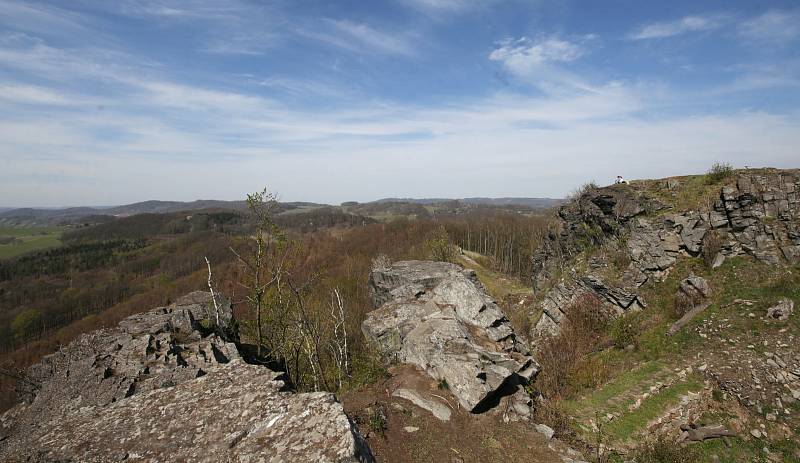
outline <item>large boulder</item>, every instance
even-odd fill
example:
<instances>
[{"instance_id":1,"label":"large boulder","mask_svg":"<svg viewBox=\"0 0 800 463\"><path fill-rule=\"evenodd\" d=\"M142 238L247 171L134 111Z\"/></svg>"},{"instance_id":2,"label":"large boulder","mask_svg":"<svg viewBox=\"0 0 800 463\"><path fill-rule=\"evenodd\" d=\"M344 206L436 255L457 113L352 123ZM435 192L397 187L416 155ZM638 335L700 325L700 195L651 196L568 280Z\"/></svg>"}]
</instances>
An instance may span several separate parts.
<instances>
[{"instance_id":1,"label":"large boulder","mask_svg":"<svg viewBox=\"0 0 800 463\"><path fill-rule=\"evenodd\" d=\"M379 348L383 355L399 362L417 366L430 376L446 385L462 407L475 413L487 411L499 403L501 398L519 393L520 399L524 394L522 387L538 373L539 367L523 345L518 342L508 320L503 312L485 291L474 271L464 270L453 264L441 262L406 261L372 271L370 279L374 302L381 306L368 314L361 327L365 336Z\"/></svg>"},{"instance_id":2,"label":"large boulder","mask_svg":"<svg viewBox=\"0 0 800 463\"><path fill-rule=\"evenodd\" d=\"M794 303L791 299L787 298L782 298L777 304L771 307L767 311L767 317L769 320L782 321L786 321L792 315L794 308Z\"/></svg>"},{"instance_id":3,"label":"large boulder","mask_svg":"<svg viewBox=\"0 0 800 463\"><path fill-rule=\"evenodd\" d=\"M128 317L115 328L86 334L29 368L21 385L26 400L1 416L2 440L0 451L1 461L102 461L132 459L147 461L253 461L270 454L270 461L372 461L370 454L332 394L293 394L285 392L280 375L264 367L244 363L235 344L219 337L215 328L217 316L209 293L196 292L179 299L175 304ZM220 320L233 321L229 305L218 300Z\"/></svg>"},{"instance_id":4,"label":"large boulder","mask_svg":"<svg viewBox=\"0 0 800 463\"><path fill-rule=\"evenodd\" d=\"M710 286L705 278L690 273L690 275L680 282L679 289L680 294L692 301L698 301L706 299L711 296L711 290Z\"/></svg>"}]
</instances>

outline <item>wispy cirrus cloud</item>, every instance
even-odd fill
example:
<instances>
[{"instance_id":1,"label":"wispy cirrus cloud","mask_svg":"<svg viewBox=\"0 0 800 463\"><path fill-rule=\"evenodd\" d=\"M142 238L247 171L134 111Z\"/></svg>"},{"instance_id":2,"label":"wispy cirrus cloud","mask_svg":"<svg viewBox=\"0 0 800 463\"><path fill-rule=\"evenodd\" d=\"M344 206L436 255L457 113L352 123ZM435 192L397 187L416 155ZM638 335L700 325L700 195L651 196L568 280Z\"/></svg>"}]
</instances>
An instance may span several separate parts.
<instances>
[{"instance_id":1,"label":"wispy cirrus cloud","mask_svg":"<svg viewBox=\"0 0 800 463\"><path fill-rule=\"evenodd\" d=\"M53 6L30 2L21 2L14 0L0 0L0 23L13 30L48 35L57 34L63 36L78 34L85 34L90 32L90 28L87 27L85 18L79 14Z\"/></svg>"},{"instance_id":2,"label":"wispy cirrus cloud","mask_svg":"<svg viewBox=\"0 0 800 463\"><path fill-rule=\"evenodd\" d=\"M573 61L583 55L584 51L582 47L574 43L554 37L547 37L535 41L525 37L516 40L508 39L500 42L498 47L488 56L490 60L503 62L510 70L522 74L526 73L531 69L548 63Z\"/></svg>"},{"instance_id":3,"label":"wispy cirrus cloud","mask_svg":"<svg viewBox=\"0 0 800 463\"><path fill-rule=\"evenodd\" d=\"M16 83L0 82L0 100L23 104L44 105L65 106L63 105L86 104L93 100L84 96L79 98L68 96L62 92L45 87Z\"/></svg>"},{"instance_id":4,"label":"wispy cirrus cloud","mask_svg":"<svg viewBox=\"0 0 800 463\"><path fill-rule=\"evenodd\" d=\"M545 91L557 91L566 89L595 90L588 84L583 79L565 69L565 65L578 59L587 53L587 43L597 38L593 35L588 35L572 41L554 36L542 36L536 39L524 37L517 39L506 39L497 43L495 48L489 55L489 60L501 63L504 69L516 77L534 85Z\"/></svg>"},{"instance_id":5,"label":"wispy cirrus cloud","mask_svg":"<svg viewBox=\"0 0 800 463\"><path fill-rule=\"evenodd\" d=\"M399 0L404 4L423 12L436 15L446 13L452 14L455 13L460 13L486 7L492 4L497 4L500 0Z\"/></svg>"},{"instance_id":6,"label":"wispy cirrus cloud","mask_svg":"<svg viewBox=\"0 0 800 463\"><path fill-rule=\"evenodd\" d=\"M705 31L715 29L721 25L721 19L717 17L692 15L673 21L651 23L640 26L628 35L628 39L635 40L660 39L679 35L687 33Z\"/></svg>"},{"instance_id":7,"label":"wispy cirrus cloud","mask_svg":"<svg viewBox=\"0 0 800 463\"><path fill-rule=\"evenodd\" d=\"M300 35L317 40L323 43L356 52L371 54L394 55L411 56L415 54L415 48L410 34L404 33L381 31L365 23L338 19L326 19L314 27L306 27L295 30Z\"/></svg>"},{"instance_id":8,"label":"wispy cirrus cloud","mask_svg":"<svg viewBox=\"0 0 800 463\"><path fill-rule=\"evenodd\" d=\"M760 41L781 42L790 42L800 37L800 9L790 10L785 10L771 9L761 15L742 22L739 26L739 30L740 34L747 38Z\"/></svg>"}]
</instances>

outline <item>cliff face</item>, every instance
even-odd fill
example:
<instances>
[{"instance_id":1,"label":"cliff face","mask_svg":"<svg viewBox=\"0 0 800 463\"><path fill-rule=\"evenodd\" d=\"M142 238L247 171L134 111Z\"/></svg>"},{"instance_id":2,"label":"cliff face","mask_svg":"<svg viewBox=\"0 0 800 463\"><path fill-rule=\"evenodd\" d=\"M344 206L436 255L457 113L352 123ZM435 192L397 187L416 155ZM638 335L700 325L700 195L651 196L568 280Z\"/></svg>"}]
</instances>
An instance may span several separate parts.
<instances>
[{"instance_id":1,"label":"cliff face","mask_svg":"<svg viewBox=\"0 0 800 463\"><path fill-rule=\"evenodd\" d=\"M645 307L647 303L637 296L637 289L651 279L660 280L666 276L680 255L696 256L711 253L716 267L728 256L750 255L771 265L800 263L800 170L760 170L739 173L733 182L719 188L715 200L707 207L678 211L666 201L660 200L638 185L617 185L590 190L559 209L559 229L551 234L533 257L533 285L537 290L546 292L541 305L543 313L533 332L534 337L556 333L571 303L582 294L595 293L612 309L621 312ZM572 258L588 248L603 246L618 254L627 265L619 270L620 276L612 282L603 277L603 269L612 265L607 256L593 257L585 269L577 270L572 267ZM560 281L548 289L544 286L560 275Z\"/></svg>"},{"instance_id":2,"label":"cliff face","mask_svg":"<svg viewBox=\"0 0 800 463\"><path fill-rule=\"evenodd\" d=\"M1 417L3 440L0 446L0 461L112 461L130 459L145 461L248 461L270 455L270 461L373 461L369 449L331 393L296 394L286 392L279 374L264 367L244 363L235 345L205 331L211 295L198 291L185 297L172 306L159 308L124 319L117 328L88 333L29 369L27 387L28 401L13 408Z\"/></svg>"}]
</instances>

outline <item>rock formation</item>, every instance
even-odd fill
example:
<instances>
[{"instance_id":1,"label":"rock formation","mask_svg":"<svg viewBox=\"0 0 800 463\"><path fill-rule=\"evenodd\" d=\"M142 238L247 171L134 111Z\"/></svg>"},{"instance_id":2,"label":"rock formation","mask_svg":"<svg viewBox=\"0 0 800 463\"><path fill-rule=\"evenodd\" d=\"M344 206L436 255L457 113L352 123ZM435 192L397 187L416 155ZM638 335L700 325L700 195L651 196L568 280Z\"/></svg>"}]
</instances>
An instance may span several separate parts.
<instances>
[{"instance_id":1,"label":"rock formation","mask_svg":"<svg viewBox=\"0 0 800 463\"><path fill-rule=\"evenodd\" d=\"M374 302L378 308L368 314L361 327L365 336L379 348L383 355L399 362L414 365L447 386L463 408L475 413L481 413L495 407L503 397L512 396L512 407L517 417L526 417L529 412L529 398L522 388L539 372L539 366L518 341L504 313L486 293L474 271L462 269L456 265L442 262L405 261L396 263L390 267L373 270L370 276L370 285Z\"/></svg>"},{"instance_id":2,"label":"rock formation","mask_svg":"<svg viewBox=\"0 0 800 463\"><path fill-rule=\"evenodd\" d=\"M777 264L784 260L793 263L800 263L800 171L794 170L739 175L735 187L731 186L722 189L720 201L715 205L715 211L726 220L726 227L742 251L770 264Z\"/></svg>"},{"instance_id":3,"label":"rock formation","mask_svg":"<svg viewBox=\"0 0 800 463\"><path fill-rule=\"evenodd\" d=\"M211 332L209 319L210 293L195 292L179 300L176 304L126 318L116 329L97 331L84 335L29 369L26 380L28 400L5 413L1 419L3 438L0 447L0 461L113 461L131 459L146 461L372 461L371 453L331 393L295 394L286 391L279 374L264 367L244 363L234 343L227 342ZM230 318L229 305L225 305L224 317Z\"/></svg>"},{"instance_id":4,"label":"rock formation","mask_svg":"<svg viewBox=\"0 0 800 463\"><path fill-rule=\"evenodd\" d=\"M794 302L790 299L786 298L782 298L777 304L767 309L767 319L771 320L780 321L785 321L789 319L793 312L794 308Z\"/></svg>"},{"instance_id":5,"label":"rock formation","mask_svg":"<svg viewBox=\"0 0 800 463\"><path fill-rule=\"evenodd\" d=\"M646 304L637 295L637 288L651 279L658 281L664 279L681 254L697 256L704 252L713 254L713 266L719 266L726 257L748 254L770 265L800 263L800 170L761 170L738 174L734 184L720 188L718 197L709 210L668 211L669 207L633 185L616 185L590 190L560 208L558 229L552 232L532 257L534 289L545 292L540 307L543 313L532 333L535 337L558 333L559 325L575 298L586 292L595 293L617 312L643 308ZM629 262L617 284L609 285L601 276L588 272L564 271L574 257L586 249L602 245L608 246L627 256ZM554 286L545 289L545 284L559 274L566 275ZM595 267L604 267L607 263L595 262Z\"/></svg>"},{"instance_id":6,"label":"rock formation","mask_svg":"<svg viewBox=\"0 0 800 463\"><path fill-rule=\"evenodd\" d=\"M711 288L706 279L692 274L691 274L681 282L676 297L676 303L682 304L686 310L679 320L672 324L666 333L669 335L674 335L695 317L705 310L709 305L709 299L712 293Z\"/></svg>"}]
</instances>

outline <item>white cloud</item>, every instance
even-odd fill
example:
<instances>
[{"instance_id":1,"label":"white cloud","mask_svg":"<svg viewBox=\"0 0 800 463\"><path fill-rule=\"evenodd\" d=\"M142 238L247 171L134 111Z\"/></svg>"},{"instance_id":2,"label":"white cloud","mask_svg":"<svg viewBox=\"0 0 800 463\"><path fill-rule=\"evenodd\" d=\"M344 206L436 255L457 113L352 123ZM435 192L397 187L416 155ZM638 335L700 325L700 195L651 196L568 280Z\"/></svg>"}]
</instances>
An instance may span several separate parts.
<instances>
[{"instance_id":1,"label":"white cloud","mask_svg":"<svg viewBox=\"0 0 800 463\"><path fill-rule=\"evenodd\" d=\"M89 33L89 29L84 25L85 19L79 15L69 11L50 6L45 6L32 3L25 3L12 0L0 0L0 23L11 29L47 35L54 35L71 36Z\"/></svg>"},{"instance_id":2,"label":"white cloud","mask_svg":"<svg viewBox=\"0 0 800 463\"><path fill-rule=\"evenodd\" d=\"M492 3L496 3L496 0L402 0L402 2L412 7L432 14L447 13L457 13L482 7Z\"/></svg>"},{"instance_id":3,"label":"white cloud","mask_svg":"<svg viewBox=\"0 0 800 463\"><path fill-rule=\"evenodd\" d=\"M91 98L78 100L73 98L68 97L59 92L53 91L49 89L37 86L11 83L0 83L0 100L3 100L18 103L27 104L50 105L70 105L78 103L83 104L91 104Z\"/></svg>"},{"instance_id":4,"label":"white cloud","mask_svg":"<svg viewBox=\"0 0 800 463\"><path fill-rule=\"evenodd\" d=\"M376 29L364 23L359 23L346 20L332 20L328 19L323 22L322 26L328 26L320 29L318 24L316 28L302 28L295 31L300 34L320 41L327 44L362 53L373 53L393 55L404 55L408 56L415 53L409 35L382 31Z\"/></svg>"},{"instance_id":5,"label":"white cloud","mask_svg":"<svg viewBox=\"0 0 800 463\"><path fill-rule=\"evenodd\" d=\"M337 98L346 96L351 93L350 88L345 88L318 80L273 75L262 79L254 79L254 75L247 78L259 86L296 96L307 96L311 95Z\"/></svg>"},{"instance_id":6,"label":"white cloud","mask_svg":"<svg viewBox=\"0 0 800 463\"><path fill-rule=\"evenodd\" d=\"M761 15L743 22L739 25L739 32L744 36L755 40L779 42L788 42L800 37L800 10L773 10L768 11Z\"/></svg>"},{"instance_id":7,"label":"white cloud","mask_svg":"<svg viewBox=\"0 0 800 463\"><path fill-rule=\"evenodd\" d=\"M591 85L587 84L583 79L565 70L562 66L577 59L586 53L583 42L592 38L583 37L581 44L550 36L534 40L524 37L516 40L508 39L501 42L489 55L490 60L501 63L506 70L516 77L521 78L547 92L555 92L567 89L577 89L587 91L594 91Z\"/></svg>"},{"instance_id":8,"label":"white cloud","mask_svg":"<svg viewBox=\"0 0 800 463\"><path fill-rule=\"evenodd\" d=\"M654 39L670 37L690 32L695 32L709 30L719 27L720 23L718 19L701 16L687 16L678 20L669 22L660 22L643 25L629 35L630 39L635 40Z\"/></svg>"},{"instance_id":9,"label":"white cloud","mask_svg":"<svg viewBox=\"0 0 800 463\"><path fill-rule=\"evenodd\" d=\"M553 37L545 38L534 42L525 37L516 40L506 40L500 43L498 48L492 51L489 57L491 60L503 62L505 66L514 72L522 74L527 72L530 68L534 68L550 62L566 62L575 60L583 54L583 48L573 43Z\"/></svg>"}]
</instances>

